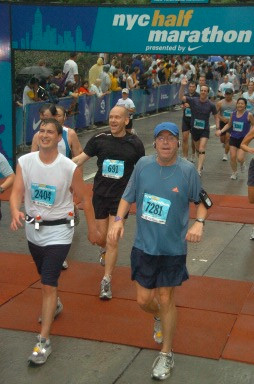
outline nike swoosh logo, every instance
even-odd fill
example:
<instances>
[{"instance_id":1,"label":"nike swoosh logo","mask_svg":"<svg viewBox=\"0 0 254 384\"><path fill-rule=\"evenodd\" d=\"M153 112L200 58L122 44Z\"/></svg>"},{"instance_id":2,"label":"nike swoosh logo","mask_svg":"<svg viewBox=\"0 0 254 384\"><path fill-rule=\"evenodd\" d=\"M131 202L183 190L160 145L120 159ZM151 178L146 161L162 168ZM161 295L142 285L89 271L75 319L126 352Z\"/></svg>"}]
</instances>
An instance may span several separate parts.
<instances>
[{"instance_id":1,"label":"nike swoosh logo","mask_svg":"<svg viewBox=\"0 0 254 384\"><path fill-rule=\"evenodd\" d=\"M39 126L41 122L41 120L40 120L37 122L36 123L34 118L33 120L33 130L35 131Z\"/></svg>"},{"instance_id":2,"label":"nike swoosh logo","mask_svg":"<svg viewBox=\"0 0 254 384\"><path fill-rule=\"evenodd\" d=\"M192 47L188 47L188 51L190 52L195 50L203 46L201 45L202 46Z\"/></svg>"}]
</instances>

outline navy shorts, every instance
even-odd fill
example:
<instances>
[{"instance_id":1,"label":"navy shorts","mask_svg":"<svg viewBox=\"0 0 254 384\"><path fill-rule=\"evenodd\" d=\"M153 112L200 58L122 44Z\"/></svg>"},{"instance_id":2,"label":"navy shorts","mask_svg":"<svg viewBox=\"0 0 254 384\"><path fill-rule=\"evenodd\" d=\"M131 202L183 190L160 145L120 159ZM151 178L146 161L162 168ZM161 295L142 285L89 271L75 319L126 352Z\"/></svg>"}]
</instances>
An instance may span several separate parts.
<instances>
[{"instance_id":1,"label":"navy shorts","mask_svg":"<svg viewBox=\"0 0 254 384\"><path fill-rule=\"evenodd\" d=\"M254 159L252 159L249 166L248 175L248 180L247 185L250 187L254 187Z\"/></svg>"},{"instance_id":2,"label":"navy shorts","mask_svg":"<svg viewBox=\"0 0 254 384\"><path fill-rule=\"evenodd\" d=\"M68 254L71 244L62 244L43 246L39 246L34 244L28 241L29 249L37 268L38 273L41 275L41 284L46 285L57 287L58 285L58 280L62 269L62 265Z\"/></svg>"},{"instance_id":3,"label":"navy shorts","mask_svg":"<svg viewBox=\"0 0 254 384\"><path fill-rule=\"evenodd\" d=\"M240 149L240 146L244 138L245 137L239 138L230 137L229 144L231 146L233 146L239 149Z\"/></svg>"},{"instance_id":4,"label":"navy shorts","mask_svg":"<svg viewBox=\"0 0 254 384\"><path fill-rule=\"evenodd\" d=\"M183 118L182 121L182 132L189 131L191 130L191 119Z\"/></svg>"},{"instance_id":5,"label":"navy shorts","mask_svg":"<svg viewBox=\"0 0 254 384\"><path fill-rule=\"evenodd\" d=\"M187 280L189 276L186 265L186 255L174 256L163 256L165 255L157 256L149 255L145 253L141 250L133 246L131 254L131 278L139 283L143 287L148 289L152 289L160 287L172 287L181 285L183 281Z\"/></svg>"},{"instance_id":6,"label":"navy shorts","mask_svg":"<svg viewBox=\"0 0 254 384\"><path fill-rule=\"evenodd\" d=\"M92 201L94 209L96 219L105 219L109 217L109 215L114 216L116 216L118 208L119 203L121 199L121 197L106 197L98 195L94 193ZM128 213L125 217L125 220L128 216Z\"/></svg>"},{"instance_id":7,"label":"navy shorts","mask_svg":"<svg viewBox=\"0 0 254 384\"><path fill-rule=\"evenodd\" d=\"M191 130L192 137L195 142L200 140L200 138L204 137L209 139L210 133L208 130L201 129L197 129L193 128Z\"/></svg>"}]
</instances>

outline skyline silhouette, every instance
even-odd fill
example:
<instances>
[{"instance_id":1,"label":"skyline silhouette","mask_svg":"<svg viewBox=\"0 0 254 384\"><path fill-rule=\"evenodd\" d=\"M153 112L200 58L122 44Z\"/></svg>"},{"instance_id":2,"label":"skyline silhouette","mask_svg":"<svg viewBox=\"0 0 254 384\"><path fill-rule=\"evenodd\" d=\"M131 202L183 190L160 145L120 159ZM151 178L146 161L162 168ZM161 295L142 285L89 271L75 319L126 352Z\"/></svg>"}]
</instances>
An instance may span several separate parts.
<instances>
[{"instance_id":1,"label":"skyline silhouette","mask_svg":"<svg viewBox=\"0 0 254 384\"><path fill-rule=\"evenodd\" d=\"M43 25L43 16L38 6L34 15L34 22L32 25L32 32L26 32L24 36L19 40L14 40L11 46L15 49L24 49L47 50L52 50L75 51L86 51L90 50L90 48L83 39L83 35L82 30L80 25L77 25L74 33L69 30L64 31L62 34L58 32L56 27L53 27L48 24Z\"/></svg>"}]
</instances>

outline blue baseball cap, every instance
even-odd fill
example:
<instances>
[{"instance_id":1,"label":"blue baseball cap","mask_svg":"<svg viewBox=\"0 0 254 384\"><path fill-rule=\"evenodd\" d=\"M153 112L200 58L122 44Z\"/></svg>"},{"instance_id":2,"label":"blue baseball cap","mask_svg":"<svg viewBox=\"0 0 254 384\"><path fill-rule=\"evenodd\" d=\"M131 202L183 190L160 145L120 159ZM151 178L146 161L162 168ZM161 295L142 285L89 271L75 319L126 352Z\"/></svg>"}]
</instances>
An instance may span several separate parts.
<instances>
[{"instance_id":1,"label":"blue baseball cap","mask_svg":"<svg viewBox=\"0 0 254 384\"><path fill-rule=\"evenodd\" d=\"M157 125L154 130L154 137L156 138L160 132L164 130L168 131L174 135L175 136L179 136L179 130L176 124L175 124L171 122L164 122Z\"/></svg>"}]
</instances>

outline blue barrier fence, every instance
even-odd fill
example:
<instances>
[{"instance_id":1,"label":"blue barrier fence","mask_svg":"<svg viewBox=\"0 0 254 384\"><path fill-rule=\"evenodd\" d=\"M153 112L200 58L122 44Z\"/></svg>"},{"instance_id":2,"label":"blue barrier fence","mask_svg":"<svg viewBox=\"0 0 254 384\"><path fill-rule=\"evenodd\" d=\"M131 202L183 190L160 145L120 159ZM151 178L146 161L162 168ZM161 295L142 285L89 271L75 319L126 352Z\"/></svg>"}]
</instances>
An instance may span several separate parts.
<instances>
[{"instance_id":1,"label":"blue barrier fence","mask_svg":"<svg viewBox=\"0 0 254 384\"><path fill-rule=\"evenodd\" d=\"M78 100L78 113L70 117L66 120L65 125L77 129L86 129L95 123L106 122L108 119L110 110L121 96L121 91L117 92L113 92L100 98L94 95L93 96L81 95ZM179 84L173 84L169 85L164 85L148 90L137 89L130 92L129 96L133 101L136 107L136 111L135 115L138 115L157 111L164 108L180 103L178 96L179 88L180 88ZM23 111L22 107L17 107L16 112L16 145L19 146L31 143L34 134L38 131L40 123L39 114L39 109L46 102L39 102L37 103L28 104ZM68 109L73 100L71 97L60 98L59 104Z\"/></svg>"}]
</instances>

